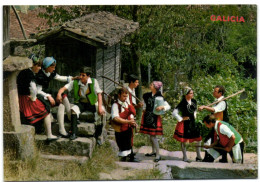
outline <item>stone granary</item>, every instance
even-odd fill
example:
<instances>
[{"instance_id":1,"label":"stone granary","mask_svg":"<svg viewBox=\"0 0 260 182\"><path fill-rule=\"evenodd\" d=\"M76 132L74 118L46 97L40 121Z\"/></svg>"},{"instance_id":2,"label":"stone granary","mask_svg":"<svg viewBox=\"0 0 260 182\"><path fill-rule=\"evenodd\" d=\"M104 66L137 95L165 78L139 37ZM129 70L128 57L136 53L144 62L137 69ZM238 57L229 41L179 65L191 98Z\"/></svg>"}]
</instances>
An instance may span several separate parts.
<instances>
[{"instance_id":1,"label":"stone granary","mask_svg":"<svg viewBox=\"0 0 260 182\"><path fill-rule=\"evenodd\" d=\"M88 66L92 67L93 77L95 77L98 81L102 90L109 95L115 88L115 83L101 77L103 75L112 79L118 82L120 79L121 70L120 49L120 42L126 35L131 33L138 29L139 25L138 23L120 18L108 12L99 12L87 15L65 23L61 26L56 27L50 30L45 31L36 35L37 42L45 45L45 56L53 56L57 61L56 71L61 75L70 75L75 76L79 74L79 71L82 66ZM56 82L51 84L52 88L57 89L64 85Z\"/></svg>"}]
</instances>

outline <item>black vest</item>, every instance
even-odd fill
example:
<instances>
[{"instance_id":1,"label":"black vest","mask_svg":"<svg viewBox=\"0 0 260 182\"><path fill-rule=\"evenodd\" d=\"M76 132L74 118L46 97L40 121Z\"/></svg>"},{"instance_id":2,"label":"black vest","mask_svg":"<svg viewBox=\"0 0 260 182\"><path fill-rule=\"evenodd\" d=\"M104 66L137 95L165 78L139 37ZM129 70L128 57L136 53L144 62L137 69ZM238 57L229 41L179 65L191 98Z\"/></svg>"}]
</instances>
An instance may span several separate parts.
<instances>
[{"instance_id":1,"label":"black vest","mask_svg":"<svg viewBox=\"0 0 260 182\"><path fill-rule=\"evenodd\" d=\"M53 74L52 72L48 78L45 73L44 73L42 69L41 69L36 76L36 82L37 84L42 86L42 90L45 92L46 92L49 86L50 81L56 76L56 72L54 70Z\"/></svg>"}]
</instances>

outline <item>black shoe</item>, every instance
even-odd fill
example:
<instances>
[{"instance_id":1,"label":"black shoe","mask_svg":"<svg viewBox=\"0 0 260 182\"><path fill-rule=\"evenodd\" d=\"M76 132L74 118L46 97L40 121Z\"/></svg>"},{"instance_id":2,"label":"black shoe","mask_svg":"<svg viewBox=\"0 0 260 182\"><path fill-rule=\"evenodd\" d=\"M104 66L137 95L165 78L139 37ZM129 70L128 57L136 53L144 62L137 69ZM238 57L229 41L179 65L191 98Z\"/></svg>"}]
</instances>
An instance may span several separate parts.
<instances>
[{"instance_id":1,"label":"black shoe","mask_svg":"<svg viewBox=\"0 0 260 182\"><path fill-rule=\"evenodd\" d=\"M223 159L223 158L218 161L221 163L228 163L227 159Z\"/></svg>"},{"instance_id":2,"label":"black shoe","mask_svg":"<svg viewBox=\"0 0 260 182\"><path fill-rule=\"evenodd\" d=\"M63 138L69 138L71 136L69 134L65 135L64 135L60 133L58 134Z\"/></svg>"},{"instance_id":3,"label":"black shoe","mask_svg":"<svg viewBox=\"0 0 260 182\"><path fill-rule=\"evenodd\" d=\"M198 162L202 162L202 159L201 159L197 157L196 158L197 163Z\"/></svg>"},{"instance_id":4,"label":"black shoe","mask_svg":"<svg viewBox=\"0 0 260 182\"><path fill-rule=\"evenodd\" d=\"M121 157L120 160L121 162L125 162L126 161L126 157Z\"/></svg>"},{"instance_id":5,"label":"black shoe","mask_svg":"<svg viewBox=\"0 0 260 182\"><path fill-rule=\"evenodd\" d=\"M46 141L49 142L55 141L59 139L60 137L61 136L57 136L57 138L47 138Z\"/></svg>"},{"instance_id":6,"label":"black shoe","mask_svg":"<svg viewBox=\"0 0 260 182\"><path fill-rule=\"evenodd\" d=\"M97 141L97 145L101 146L102 144L101 140L98 139Z\"/></svg>"},{"instance_id":7,"label":"black shoe","mask_svg":"<svg viewBox=\"0 0 260 182\"><path fill-rule=\"evenodd\" d=\"M130 157L132 158L129 158L129 162L140 162L140 160L134 157Z\"/></svg>"},{"instance_id":8,"label":"black shoe","mask_svg":"<svg viewBox=\"0 0 260 182\"><path fill-rule=\"evenodd\" d=\"M159 162L161 159L161 157L157 158L156 157L153 161L155 162Z\"/></svg>"},{"instance_id":9,"label":"black shoe","mask_svg":"<svg viewBox=\"0 0 260 182\"><path fill-rule=\"evenodd\" d=\"M75 140L77 138L76 134L71 134L73 135L70 135L69 139L70 137L70 140Z\"/></svg>"},{"instance_id":10,"label":"black shoe","mask_svg":"<svg viewBox=\"0 0 260 182\"><path fill-rule=\"evenodd\" d=\"M146 153L145 156L150 157L154 156L155 158L156 154L157 153Z\"/></svg>"}]
</instances>

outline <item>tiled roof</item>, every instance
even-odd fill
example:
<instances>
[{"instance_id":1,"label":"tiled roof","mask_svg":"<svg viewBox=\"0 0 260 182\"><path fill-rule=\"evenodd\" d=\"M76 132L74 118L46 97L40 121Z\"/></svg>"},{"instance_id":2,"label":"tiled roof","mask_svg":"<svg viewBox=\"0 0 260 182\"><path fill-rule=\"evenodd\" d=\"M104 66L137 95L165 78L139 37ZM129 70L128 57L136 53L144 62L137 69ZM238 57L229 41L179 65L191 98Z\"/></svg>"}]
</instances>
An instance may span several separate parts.
<instances>
[{"instance_id":1,"label":"tiled roof","mask_svg":"<svg viewBox=\"0 0 260 182\"><path fill-rule=\"evenodd\" d=\"M89 41L93 41L106 46L111 46L121 41L126 35L131 33L138 29L139 25L137 22L135 22L121 18L108 12L100 12L96 13L92 13L84 16L65 23L61 26L58 26L40 33L35 36L38 41L43 41L49 37L55 37L55 34L60 33L58 32L66 31L73 35L73 34L78 35L85 38Z\"/></svg>"}]
</instances>

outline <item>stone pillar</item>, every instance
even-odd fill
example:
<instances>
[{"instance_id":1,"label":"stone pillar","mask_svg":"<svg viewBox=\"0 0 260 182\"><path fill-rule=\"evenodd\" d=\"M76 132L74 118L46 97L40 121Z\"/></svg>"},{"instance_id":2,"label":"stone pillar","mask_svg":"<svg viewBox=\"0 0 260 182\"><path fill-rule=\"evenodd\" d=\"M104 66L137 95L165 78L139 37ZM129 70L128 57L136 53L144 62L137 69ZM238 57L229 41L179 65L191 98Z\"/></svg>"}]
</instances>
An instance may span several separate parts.
<instances>
[{"instance_id":1,"label":"stone pillar","mask_svg":"<svg viewBox=\"0 0 260 182\"><path fill-rule=\"evenodd\" d=\"M9 56L4 60L3 65L4 77L3 90L4 96L3 100L4 104L3 106L4 140L4 151L10 153L15 153L16 157L19 158L24 159L29 157L33 157L35 153L34 134L35 134L34 127L27 125L21 125L20 117L18 96L16 80L18 74L21 70L26 69L32 66L32 61L26 57L17 57Z\"/></svg>"}]
</instances>

